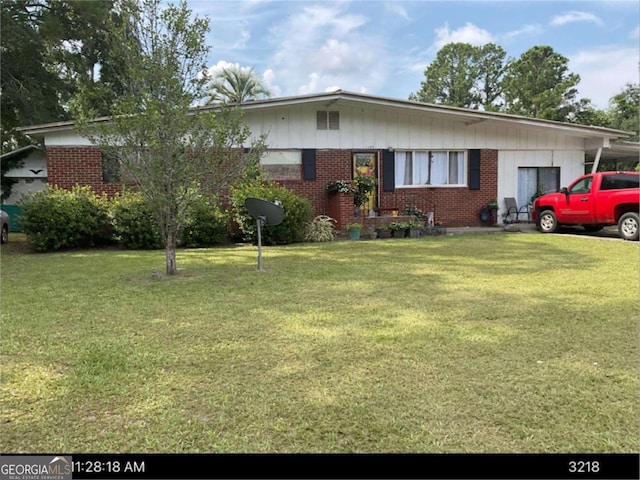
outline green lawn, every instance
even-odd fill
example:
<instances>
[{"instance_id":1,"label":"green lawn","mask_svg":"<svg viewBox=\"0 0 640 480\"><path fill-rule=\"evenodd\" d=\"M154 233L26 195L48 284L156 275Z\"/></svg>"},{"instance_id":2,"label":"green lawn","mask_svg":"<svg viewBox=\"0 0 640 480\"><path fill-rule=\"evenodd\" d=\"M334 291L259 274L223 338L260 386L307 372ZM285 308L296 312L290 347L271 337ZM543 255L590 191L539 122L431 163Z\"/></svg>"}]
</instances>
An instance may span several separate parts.
<instances>
[{"instance_id":1,"label":"green lawn","mask_svg":"<svg viewBox=\"0 0 640 480\"><path fill-rule=\"evenodd\" d=\"M538 234L502 234L294 245L264 248L264 272L256 272L257 248L249 246L178 251L180 277L152 277L152 269L164 270L164 253L110 250L39 254L29 253L19 235L1 250L2 310L0 451L9 452L638 452L639 243Z\"/></svg>"}]
</instances>

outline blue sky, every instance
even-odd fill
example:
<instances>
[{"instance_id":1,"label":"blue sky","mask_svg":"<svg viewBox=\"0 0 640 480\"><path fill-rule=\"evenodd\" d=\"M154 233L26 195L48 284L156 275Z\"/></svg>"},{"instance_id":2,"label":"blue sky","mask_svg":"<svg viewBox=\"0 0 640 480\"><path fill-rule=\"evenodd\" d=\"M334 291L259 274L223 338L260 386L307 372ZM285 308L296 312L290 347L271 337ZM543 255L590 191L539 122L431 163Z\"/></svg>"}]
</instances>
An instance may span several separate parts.
<instances>
[{"instance_id":1,"label":"blue sky","mask_svg":"<svg viewBox=\"0 0 640 480\"><path fill-rule=\"evenodd\" d=\"M640 6L636 0L570 1L428 1L350 1L188 0L189 7L199 16L208 15L211 21L211 32L208 39L211 50L209 65L213 71L227 64L234 64L253 69L276 96L284 96L323 92L338 89L402 99L419 89L425 67L433 60L441 46L451 42L466 42L477 46L492 42L504 47L508 57L516 58L535 45L548 45L569 59L569 71L580 74L579 97L590 98L598 108L606 108L610 97L620 92L628 82L639 82Z\"/></svg>"}]
</instances>

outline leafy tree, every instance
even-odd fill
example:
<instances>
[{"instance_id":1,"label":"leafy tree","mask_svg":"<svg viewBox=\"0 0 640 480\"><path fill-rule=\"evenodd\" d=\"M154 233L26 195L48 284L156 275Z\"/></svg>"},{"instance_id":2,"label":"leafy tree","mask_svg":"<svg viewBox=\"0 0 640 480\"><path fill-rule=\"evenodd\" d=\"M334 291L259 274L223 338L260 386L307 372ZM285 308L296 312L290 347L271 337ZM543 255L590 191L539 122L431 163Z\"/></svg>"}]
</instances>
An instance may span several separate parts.
<instances>
[{"instance_id":1,"label":"leafy tree","mask_svg":"<svg viewBox=\"0 0 640 480\"><path fill-rule=\"evenodd\" d=\"M421 84L421 90L408 96L410 100L476 109L482 107L488 110L496 110L501 93L501 81L504 74L506 52L500 46L493 44L488 44L481 47L476 47L466 43L451 43L444 46L438 53L435 60L425 70L425 80Z\"/></svg>"},{"instance_id":2,"label":"leafy tree","mask_svg":"<svg viewBox=\"0 0 640 480\"><path fill-rule=\"evenodd\" d=\"M67 97L64 84L52 69L48 68L47 46L40 33L42 6L38 1L4 0L0 9L1 23L0 49L2 56L2 67L0 71L0 92L2 100L0 106L2 149L2 154L28 144L29 140L17 132L16 127L59 120L67 117L60 100Z\"/></svg>"},{"instance_id":3,"label":"leafy tree","mask_svg":"<svg viewBox=\"0 0 640 480\"><path fill-rule=\"evenodd\" d=\"M608 111L602 110L597 108L591 103L590 99L582 98L573 105L573 109L569 114L566 120L570 123L574 123L584 125L608 127L611 127L611 117Z\"/></svg>"},{"instance_id":4,"label":"leafy tree","mask_svg":"<svg viewBox=\"0 0 640 480\"><path fill-rule=\"evenodd\" d=\"M623 91L613 97L610 101L609 113L611 120L611 127L636 133L627 140L634 141L640 141L639 132L639 119L640 113L639 109L640 103L640 84L627 83Z\"/></svg>"},{"instance_id":5,"label":"leafy tree","mask_svg":"<svg viewBox=\"0 0 640 480\"><path fill-rule=\"evenodd\" d=\"M131 21L112 25L113 32L119 35L118 56L124 60L124 93L115 100L112 117L106 122L93 122L87 117L80 118L79 131L106 152L119 155L124 175L136 183L141 193L149 203L160 232L165 250L167 274L177 274L176 244L188 210L202 191L212 194L219 193L256 161L264 143L262 138L254 142L249 152L245 153L242 147L250 134L240 111L221 107L217 113L210 109L195 109L191 107L204 94L206 79L201 75L209 48L204 43L205 35L209 29L209 18L193 18L184 1L177 5L161 6L161 0L125 0L122 5Z\"/></svg>"},{"instance_id":6,"label":"leafy tree","mask_svg":"<svg viewBox=\"0 0 640 480\"><path fill-rule=\"evenodd\" d=\"M118 80L122 77L123 61L115 55L114 46L121 42L121 38L113 37L109 25L113 22L120 23L125 22L126 9L120 9L116 0L92 0L84 1L62 0L4 0L1 6L1 48L2 56L1 83L2 151L6 152L30 142L16 131L16 127L67 119L73 103L71 98L81 90L85 99L91 99L91 107L102 115L109 114L113 99L123 92L123 84Z\"/></svg>"},{"instance_id":7,"label":"leafy tree","mask_svg":"<svg viewBox=\"0 0 640 480\"><path fill-rule=\"evenodd\" d=\"M477 104L478 98L473 89L478 74L477 55L476 49L468 43L449 43L439 50L435 60L425 70L425 79L421 84L421 89L416 93L410 95L409 100L443 104L458 107L470 107Z\"/></svg>"},{"instance_id":8,"label":"leafy tree","mask_svg":"<svg viewBox=\"0 0 640 480\"><path fill-rule=\"evenodd\" d=\"M507 69L503 83L503 91L507 112L528 117L560 121L565 121L575 109L576 87L580 80L579 75L568 72L568 59L555 51L550 46L536 46L523 53L520 58L510 63Z\"/></svg>"},{"instance_id":9,"label":"leafy tree","mask_svg":"<svg viewBox=\"0 0 640 480\"><path fill-rule=\"evenodd\" d=\"M479 102L485 110L492 111L496 111L501 110L502 83L506 70L509 64L506 58L506 53L504 49L498 45L491 43L478 48L478 71L477 88L479 92Z\"/></svg>"},{"instance_id":10,"label":"leafy tree","mask_svg":"<svg viewBox=\"0 0 640 480\"><path fill-rule=\"evenodd\" d=\"M270 92L251 69L244 69L238 66L233 65L224 68L213 78L209 86L208 93L207 104L217 103L221 102L226 103L240 103L250 100L254 100L262 96L268 97L272 94Z\"/></svg>"},{"instance_id":11,"label":"leafy tree","mask_svg":"<svg viewBox=\"0 0 640 480\"><path fill-rule=\"evenodd\" d=\"M123 60L117 57L115 46L123 40L115 36L110 27L111 23L123 23L128 10L119 8L115 0L92 0L88 1L48 0L42 14L41 34L49 47L49 56L50 68L55 70L60 79L65 82L71 95L81 92L85 100L90 100L90 107L100 114L108 116L113 99L123 92L122 78L123 72Z\"/></svg>"}]
</instances>

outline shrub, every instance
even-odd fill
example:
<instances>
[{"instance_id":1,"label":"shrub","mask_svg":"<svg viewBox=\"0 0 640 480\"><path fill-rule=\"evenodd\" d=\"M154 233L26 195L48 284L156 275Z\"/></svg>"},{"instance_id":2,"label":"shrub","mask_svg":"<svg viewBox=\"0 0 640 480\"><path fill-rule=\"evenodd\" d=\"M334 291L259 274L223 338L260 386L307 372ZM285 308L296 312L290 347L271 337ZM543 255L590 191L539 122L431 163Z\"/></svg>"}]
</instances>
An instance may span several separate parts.
<instances>
[{"instance_id":1,"label":"shrub","mask_svg":"<svg viewBox=\"0 0 640 480\"><path fill-rule=\"evenodd\" d=\"M312 221L308 223L306 227L304 239L310 242L325 242L334 240L337 234L335 227L336 220L326 215L320 215L315 217Z\"/></svg>"},{"instance_id":2,"label":"shrub","mask_svg":"<svg viewBox=\"0 0 640 480\"><path fill-rule=\"evenodd\" d=\"M88 186L76 186L70 191L54 186L22 199L19 204L22 209L21 226L31 245L38 251L53 251L65 248L77 248L88 247L109 242L111 238L111 233L108 214L108 201L104 195L99 196Z\"/></svg>"},{"instance_id":3,"label":"shrub","mask_svg":"<svg viewBox=\"0 0 640 480\"><path fill-rule=\"evenodd\" d=\"M215 199L201 196L190 207L187 211L184 227L180 236L180 245L187 247L203 247L210 246L222 243L229 238L229 215L220 209Z\"/></svg>"},{"instance_id":4,"label":"shrub","mask_svg":"<svg viewBox=\"0 0 640 480\"><path fill-rule=\"evenodd\" d=\"M159 230L151 209L148 203L140 193L136 192L126 192L113 198L111 204L111 214L114 234L117 240L123 248L130 249L157 249L162 248L162 242Z\"/></svg>"},{"instance_id":5,"label":"shrub","mask_svg":"<svg viewBox=\"0 0 640 480\"><path fill-rule=\"evenodd\" d=\"M251 217L244 206L246 198L253 197L272 202L281 201L284 212L284 221L278 226L266 226L262 232L262 240L265 245L286 244L303 240L305 231L305 226L311 214L312 209L309 201L277 183L272 181L250 180L234 187L230 191L234 217L245 238L255 241L257 237L257 231L256 220Z\"/></svg>"}]
</instances>

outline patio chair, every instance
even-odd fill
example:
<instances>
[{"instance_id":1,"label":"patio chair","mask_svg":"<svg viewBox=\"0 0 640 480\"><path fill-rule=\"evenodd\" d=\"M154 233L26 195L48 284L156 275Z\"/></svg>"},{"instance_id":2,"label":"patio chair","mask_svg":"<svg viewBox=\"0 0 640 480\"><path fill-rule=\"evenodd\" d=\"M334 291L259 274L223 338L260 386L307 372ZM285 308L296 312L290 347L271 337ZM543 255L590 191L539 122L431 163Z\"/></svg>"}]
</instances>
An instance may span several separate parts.
<instances>
[{"instance_id":1,"label":"patio chair","mask_svg":"<svg viewBox=\"0 0 640 480\"><path fill-rule=\"evenodd\" d=\"M530 212L529 205L518 207L517 203L515 198L511 197L505 197L505 201L506 211L502 214L503 219L503 223L517 223L521 221L520 218L521 215L526 215L526 221L529 222L530 220Z\"/></svg>"}]
</instances>

